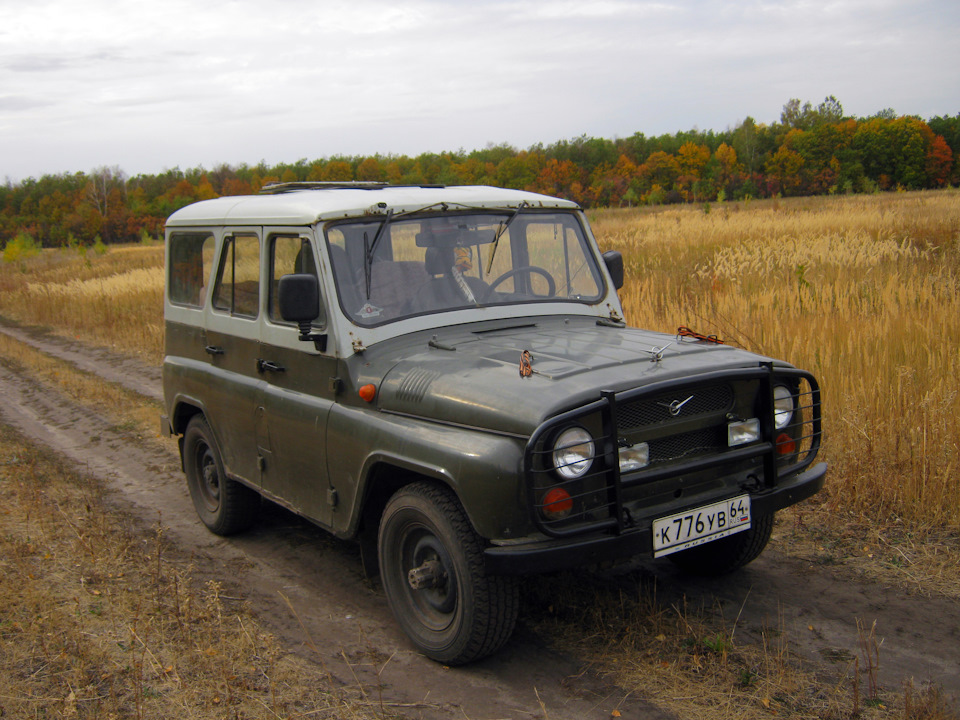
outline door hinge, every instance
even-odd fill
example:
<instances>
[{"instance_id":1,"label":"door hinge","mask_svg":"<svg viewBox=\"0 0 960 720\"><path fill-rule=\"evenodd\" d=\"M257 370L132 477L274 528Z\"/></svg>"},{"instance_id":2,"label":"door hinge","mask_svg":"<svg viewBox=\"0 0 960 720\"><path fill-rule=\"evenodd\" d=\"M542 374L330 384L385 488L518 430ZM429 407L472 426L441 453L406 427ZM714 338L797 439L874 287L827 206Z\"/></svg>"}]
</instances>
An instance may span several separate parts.
<instances>
[{"instance_id":1,"label":"door hinge","mask_svg":"<svg viewBox=\"0 0 960 720\"><path fill-rule=\"evenodd\" d=\"M341 388L341 381L339 377L331 377L329 380L329 389L333 394L337 394Z\"/></svg>"},{"instance_id":2,"label":"door hinge","mask_svg":"<svg viewBox=\"0 0 960 720\"><path fill-rule=\"evenodd\" d=\"M331 507L336 508L338 504L338 491L334 488L328 488L327 493L327 502Z\"/></svg>"}]
</instances>

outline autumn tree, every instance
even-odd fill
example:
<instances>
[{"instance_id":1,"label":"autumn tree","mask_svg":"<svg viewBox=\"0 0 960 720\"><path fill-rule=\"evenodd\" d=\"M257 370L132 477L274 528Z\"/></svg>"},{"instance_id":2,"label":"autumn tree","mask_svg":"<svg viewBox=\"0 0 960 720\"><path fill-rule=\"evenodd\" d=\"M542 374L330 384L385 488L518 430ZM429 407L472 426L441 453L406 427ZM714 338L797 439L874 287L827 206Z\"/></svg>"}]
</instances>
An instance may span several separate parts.
<instances>
[{"instance_id":1,"label":"autumn tree","mask_svg":"<svg viewBox=\"0 0 960 720\"><path fill-rule=\"evenodd\" d=\"M350 164L342 159L329 161L324 167L322 173L322 180L330 182L343 181L349 181L353 180L353 170Z\"/></svg>"},{"instance_id":2,"label":"autumn tree","mask_svg":"<svg viewBox=\"0 0 960 720\"><path fill-rule=\"evenodd\" d=\"M802 186L800 172L804 164L804 160L799 154L785 146L781 146L765 164L765 170L778 189L786 196L798 194Z\"/></svg>"},{"instance_id":3,"label":"autumn tree","mask_svg":"<svg viewBox=\"0 0 960 720\"><path fill-rule=\"evenodd\" d=\"M931 142L927 152L925 168L929 187L944 187L949 181L954 163L953 152L942 136L937 135Z\"/></svg>"},{"instance_id":4,"label":"autumn tree","mask_svg":"<svg viewBox=\"0 0 960 720\"><path fill-rule=\"evenodd\" d=\"M375 157L368 157L361 162L356 169L357 180L368 182L381 180L383 174L381 169L379 160Z\"/></svg>"},{"instance_id":5,"label":"autumn tree","mask_svg":"<svg viewBox=\"0 0 960 720\"><path fill-rule=\"evenodd\" d=\"M676 158L664 151L658 151L651 154L643 164L638 169L638 175L645 193L650 191L655 186L666 189L673 188L680 173L680 166Z\"/></svg>"}]
</instances>

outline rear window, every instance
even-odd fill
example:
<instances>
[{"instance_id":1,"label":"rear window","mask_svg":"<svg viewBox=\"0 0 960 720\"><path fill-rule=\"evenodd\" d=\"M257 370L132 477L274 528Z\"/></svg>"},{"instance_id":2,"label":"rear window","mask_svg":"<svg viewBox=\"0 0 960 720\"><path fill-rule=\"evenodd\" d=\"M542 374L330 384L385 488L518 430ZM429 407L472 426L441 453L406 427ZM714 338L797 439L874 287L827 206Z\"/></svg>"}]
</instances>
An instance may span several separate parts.
<instances>
[{"instance_id":1,"label":"rear window","mask_svg":"<svg viewBox=\"0 0 960 720\"><path fill-rule=\"evenodd\" d=\"M167 280L168 296L171 303L193 307L202 307L205 301L206 289L214 254L214 236L209 233L175 233L170 236L169 245L169 261L167 269Z\"/></svg>"}]
</instances>

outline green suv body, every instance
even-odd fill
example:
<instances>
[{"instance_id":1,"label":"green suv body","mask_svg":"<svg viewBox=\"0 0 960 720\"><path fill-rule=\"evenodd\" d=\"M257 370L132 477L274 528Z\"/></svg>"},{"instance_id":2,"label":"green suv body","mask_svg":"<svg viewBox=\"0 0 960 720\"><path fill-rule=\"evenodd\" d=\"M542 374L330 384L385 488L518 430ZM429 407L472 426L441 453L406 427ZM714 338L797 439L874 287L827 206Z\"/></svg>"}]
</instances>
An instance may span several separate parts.
<instances>
[{"instance_id":1,"label":"green suv body","mask_svg":"<svg viewBox=\"0 0 960 720\"><path fill-rule=\"evenodd\" d=\"M511 634L518 610L517 576L590 564L642 554L668 557L691 571L716 574L735 570L759 555L769 538L775 512L820 490L827 466L814 462L820 445L820 390L812 374L687 332L672 336L626 327L616 290L623 284L623 261L616 251L601 254L578 205L558 198L488 187L397 187L374 184L295 183L268 187L261 195L200 201L171 215L166 230L164 430L179 435L184 469L198 514L212 532L235 534L253 522L261 497L277 502L343 538L359 538L365 567L381 577L393 614L419 650L446 664L466 663L499 649Z\"/></svg>"}]
</instances>

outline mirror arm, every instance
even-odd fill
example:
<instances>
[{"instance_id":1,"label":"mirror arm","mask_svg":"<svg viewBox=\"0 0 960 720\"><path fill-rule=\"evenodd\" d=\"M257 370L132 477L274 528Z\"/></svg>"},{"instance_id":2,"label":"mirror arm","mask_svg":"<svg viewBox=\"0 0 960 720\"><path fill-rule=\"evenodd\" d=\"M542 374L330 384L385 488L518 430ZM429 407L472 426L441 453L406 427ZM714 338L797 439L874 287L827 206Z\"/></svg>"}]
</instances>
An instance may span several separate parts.
<instances>
[{"instance_id":1,"label":"mirror arm","mask_svg":"<svg viewBox=\"0 0 960 720\"><path fill-rule=\"evenodd\" d=\"M325 352L327 347L327 334L311 333L312 327L310 321L304 321L298 323L299 334L298 339L305 342L313 341L315 348L318 352Z\"/></svg>"}]
</instances>

